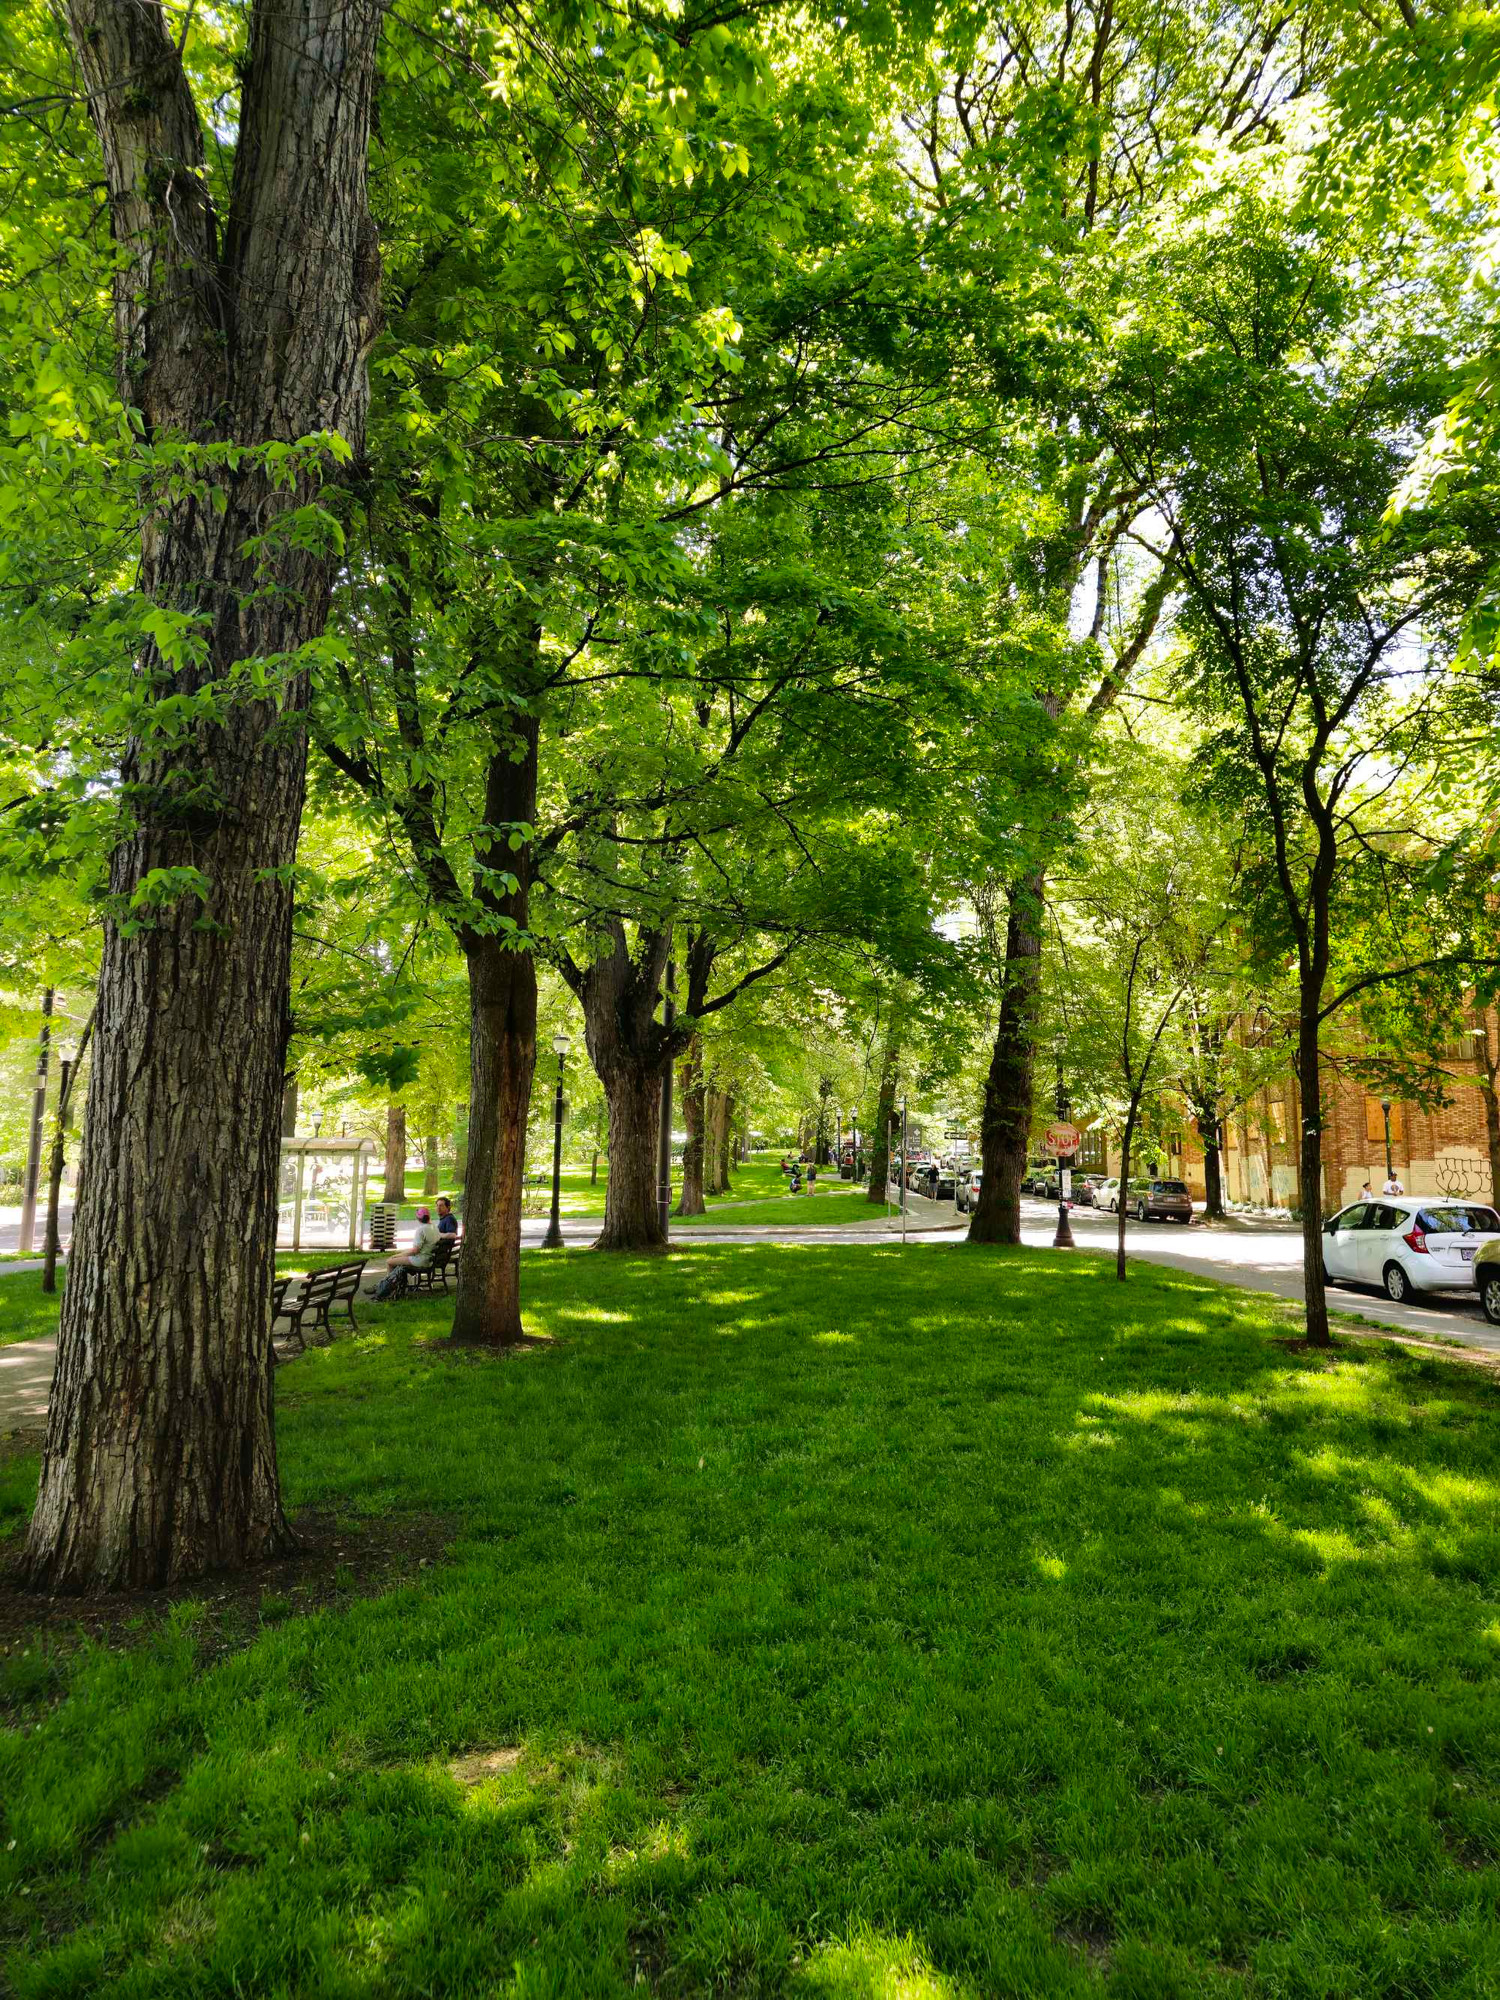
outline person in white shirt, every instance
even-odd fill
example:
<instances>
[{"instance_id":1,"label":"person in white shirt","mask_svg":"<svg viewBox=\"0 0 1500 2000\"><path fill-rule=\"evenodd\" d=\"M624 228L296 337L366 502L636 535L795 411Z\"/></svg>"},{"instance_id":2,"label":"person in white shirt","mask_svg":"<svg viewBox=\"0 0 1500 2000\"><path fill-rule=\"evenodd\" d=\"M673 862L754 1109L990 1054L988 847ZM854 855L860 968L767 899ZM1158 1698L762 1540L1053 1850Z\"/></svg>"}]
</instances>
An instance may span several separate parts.
<instances>
[{"instance_id":1,"label":"person in white shirt","mask_svg":"<svg viewBox=\"0 0 1500 2000\"><path fill-rule=\"evenodd\" d=\"M1404 1187L1400 1180L1393 1171L1383 1187L1383 1194L1399 1196L1404 1194Z\"/></svg>"},{"instance_id":2,"label":"person in white shirt","mask_svg":"<svg viewBox=\"0 0 1500 2000\"><path fill-rule=\"evenodd\" d=\"M431 1262L441 1232L432 1221L429 1209L424 1205L416 1209L416 1229L411 1250L392 1253L387 1259L387 1270L402 1268L409 1270L425 1269Z\"/></svg>"}]
</instances>

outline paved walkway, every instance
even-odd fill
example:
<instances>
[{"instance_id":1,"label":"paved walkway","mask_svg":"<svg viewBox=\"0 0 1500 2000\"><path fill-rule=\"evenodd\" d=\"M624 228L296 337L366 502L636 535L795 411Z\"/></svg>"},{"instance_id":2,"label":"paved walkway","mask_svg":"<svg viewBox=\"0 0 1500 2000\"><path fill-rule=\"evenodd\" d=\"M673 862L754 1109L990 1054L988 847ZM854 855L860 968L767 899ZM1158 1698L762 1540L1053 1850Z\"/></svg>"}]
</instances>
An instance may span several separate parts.
<instances>
[{"instance_id":1,"label":"paved walkway","mask_svg":"<svg viewBox=\"0 0 1500 2000\"><path fill-rule=\"evenodd\" d=\"M0 1436L12 1431L41 1427L45 1420L55 1362L56 1336L42 1338L0 1347Z\"/></svg>"},{"instance_id":2,"label":"paved walkway","mask_svg":"<svg viewBox=\"0 0 1500 2000\"><path fill-rule=\"evenodd\" d=\"M0 1204L0 1252L14 1252L19 1248L21 1212L20 1204ZM59 1226L61 1240L65 1246L71 1235L72 1211L71 1193L66 1191L59 1207ZM39 1250L42 1244L45 1225L45 1188L37 1209L34 1227L33 1246Z\"/></svg>"}]
</instances>

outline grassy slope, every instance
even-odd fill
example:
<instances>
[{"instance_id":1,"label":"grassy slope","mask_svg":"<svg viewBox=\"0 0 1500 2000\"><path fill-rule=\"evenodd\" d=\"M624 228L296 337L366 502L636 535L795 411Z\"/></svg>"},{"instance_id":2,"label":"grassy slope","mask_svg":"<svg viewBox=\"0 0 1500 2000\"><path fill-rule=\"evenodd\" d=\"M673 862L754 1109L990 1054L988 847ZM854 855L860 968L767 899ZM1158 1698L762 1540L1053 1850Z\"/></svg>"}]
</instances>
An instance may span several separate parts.
<instances>
[{"instance_id":1,"label":"grassy slope","mask_svg":"<svg viewBox=\"0 0 1500 2000\"><path fill-rule=\"evenodd\" d=\"M1025 1252L739 1247L616 1261L581 1252L526 1259L533 1325L566 1345L500 1364L426 1356L409 1339L444 1322L436 1305L372 1311L367 1338L310 1355L280 1379L284 1479L293 1505L451 1510L460 1528L454 1562L389 1598L272 1624L252 1649L195 1672L191 1615L135 1653L84 1659L58 1708L22 1704L0 1743L0 1908L17 1995L537 1995L733 1991L819 1996L1088 1995L1484 1996L1500 1991L1499 1391L1463 1368L1364 1347L1327 1364L1275 1348L1277 1303L1143 1266L1119 1289L1101 1260ZM517 1746L518 1766L466 1788L446 1768L463 1750ZM8 1664L12 1695L52 1683L36 1658ZM14 1509L32 1467L5 1481Z\"/></svg>"}]
</instances>

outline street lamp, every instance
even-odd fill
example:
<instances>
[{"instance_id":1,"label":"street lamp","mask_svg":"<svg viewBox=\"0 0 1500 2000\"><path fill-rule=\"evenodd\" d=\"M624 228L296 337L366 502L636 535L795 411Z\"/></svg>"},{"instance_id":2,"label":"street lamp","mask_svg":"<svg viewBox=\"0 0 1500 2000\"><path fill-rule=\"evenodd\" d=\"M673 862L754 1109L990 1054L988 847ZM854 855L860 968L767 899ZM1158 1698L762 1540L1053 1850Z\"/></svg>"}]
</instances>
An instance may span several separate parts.
<instances>
[{"instance_id":1,"label":"street lamp","mask_svg":"<svg viewBox=\"0 0 1500 2000\"><path fill-rule=\"evenodd\" d=\"M554 1035L552 1045L558 1059L554 1114L554 1148L551 1211L549 1226L541 1247L562 1248L564 1241L560 1224L560 1183L561 1149L564 1095L564 1062L572 1039L562 1031Z\"/></svg>"},{"instance_id":2,"label":"street lamp","mask_svg":"<svg viewBox=\"0 0 1500 2000\"><path fill-rule=\"evenodd\" d=\"M1075 1155L1070 1152L1066 1166L1059 1148L1059 1197L1058 1218L1053 1247L1077 1247L1071 1231L1069 1215L1071 1188L1071 1163ZM1069 1123L1070 1101L1060 1075L1055 1100L1059 1123Z\"/></svg>"},{"instance_id":3,"label":"street lamp","mask_svg":"<svg viewBox=\"0 0 1500 2000\"><path fill-rule=\"evenodd\" d=\"M1384 1136L1387 1173L1386 1178L1388 1184L1394 1177L1390 1117L1392 1106L1390 1098L1383 1098L1381 1102L1384 1124Z\"/></svg>"}]
</instances>

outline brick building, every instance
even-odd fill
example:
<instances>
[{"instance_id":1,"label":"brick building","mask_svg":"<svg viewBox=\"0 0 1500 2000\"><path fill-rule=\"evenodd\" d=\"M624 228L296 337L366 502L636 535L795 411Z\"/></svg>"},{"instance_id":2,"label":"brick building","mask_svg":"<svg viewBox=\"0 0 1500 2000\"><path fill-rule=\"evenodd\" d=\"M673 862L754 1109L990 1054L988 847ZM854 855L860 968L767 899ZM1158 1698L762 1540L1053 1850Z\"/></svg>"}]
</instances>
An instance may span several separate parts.
<instances>
[{"instance_id":1,"label":"brick building","mask_svg":"<svg viewBox=\"0 0 1500 2000\"><path fill-rule=\"evenodd\" d=\"M1390 1101L1390 1149L1392 1166L1409 1194L1496 1199L1500 1192L1492 1183L1485 1099L1493 1087L1471 1037L1441 1048L1438 1059L1448 1079L1447 1104L1431 1109L1393 1097ZM1290 1066L1285 1077L1271 1083L1227 1123L1222 1167L1225 1198L1231 1202L1291 1209L1300 1206L1300 1093ZM1386 1178L1385 1115L1380 1094L1370 1092L1360 1080L1334 1068L1324 1078L1328 1120L1324 1132L1321 1206L1327 1213L1357 1198L1366 1179L1377 1191ZM1192 1121L1184 1108L1181 1128L1168 1133L1165 1145L1167 1168L1201 1200L1205 1193L1203 1150ZM1500 1058L1500 1019L1492 1008L1485 1025L1492 1062ZM1108 1171L1118 1171L1118 1144L1094 1130L1094 1151L1108 1153Z\"/></svg>"}]
</instances>

